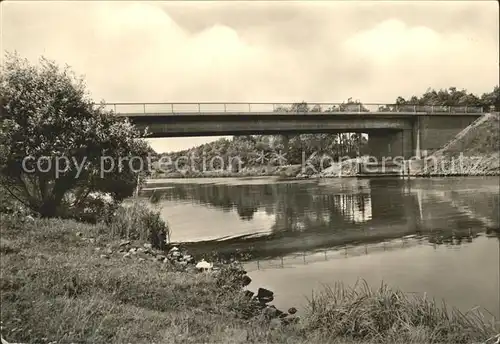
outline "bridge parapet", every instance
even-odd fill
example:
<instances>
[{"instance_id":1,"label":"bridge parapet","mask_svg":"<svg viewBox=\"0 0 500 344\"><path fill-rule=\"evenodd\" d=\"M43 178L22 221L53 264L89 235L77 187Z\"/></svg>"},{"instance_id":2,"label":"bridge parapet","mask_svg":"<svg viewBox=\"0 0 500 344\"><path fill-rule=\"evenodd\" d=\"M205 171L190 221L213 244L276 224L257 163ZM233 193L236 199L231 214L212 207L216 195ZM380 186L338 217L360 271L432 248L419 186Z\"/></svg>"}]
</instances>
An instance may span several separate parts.
<instances>
[{"instance_id":1,"label":"bridge parapet","mask_svg":"<svg viewBox=\"0 0 500 344\"><path fill-rule=\"evenodd\" d=\"M483 108L475 106L449 106L427 105L407 105L372 103L243 103L239 102L225 103L203 102L205 103L104 103L105 108L114 112L115 114L125 116L142 116L184 114L240 114L244 113L253 114L284 114L323 113L327 114L338 113L389 113L442 114L478 114L483 112Z\"/></svg>"}]
</instances>

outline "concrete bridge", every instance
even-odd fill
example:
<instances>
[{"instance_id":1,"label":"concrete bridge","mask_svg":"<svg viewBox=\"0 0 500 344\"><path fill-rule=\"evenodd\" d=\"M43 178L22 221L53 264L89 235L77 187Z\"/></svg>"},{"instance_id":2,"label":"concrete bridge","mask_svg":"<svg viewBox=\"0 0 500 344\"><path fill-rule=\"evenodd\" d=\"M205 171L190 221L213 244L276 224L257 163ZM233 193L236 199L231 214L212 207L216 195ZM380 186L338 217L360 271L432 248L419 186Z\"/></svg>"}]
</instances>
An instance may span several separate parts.
<instances>
[{"instance_id":1,"label":"concrete bridge","mask_svg":"<svg viewBox=\"0 0 500 344\"><path fill-rule=\"evenodd\" d=\"M369 134L371 154L376 157L389 156L420 157L423 151L432 152L445 144L457 134L483 114L483 108L466 106L453 107L449 106L377 104L309 103L282 104L273 103L106 103L105 107L119 116L128 117L140 130L148 128L151 138L168 137L241 135L260 134L281 134L285 136L302 133L326 133L359 132Z\"/></svg>"}]
</instances>

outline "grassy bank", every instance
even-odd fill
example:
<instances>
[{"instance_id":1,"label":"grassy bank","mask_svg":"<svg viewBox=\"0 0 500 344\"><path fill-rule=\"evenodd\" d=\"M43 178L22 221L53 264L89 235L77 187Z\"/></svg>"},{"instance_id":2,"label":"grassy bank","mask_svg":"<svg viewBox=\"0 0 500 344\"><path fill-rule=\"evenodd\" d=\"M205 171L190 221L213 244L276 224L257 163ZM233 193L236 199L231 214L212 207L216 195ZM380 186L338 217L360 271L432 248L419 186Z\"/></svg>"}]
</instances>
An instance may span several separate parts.
<instances>
[{"instance_id":1,"label":"grassy bank","mask_svg":"<svg viewBox=\"0 0 500 344\"><path fill-rule=\"evenodd\" d=\"M497 333L494 328L479 317L448 312L438 305L426 299L408 296L385 286L374 292L361 284L352 290L337 286L315 296L297 324L283 325L259 315L249 319L241 315L250 306L240 289L221 287L221 273L179 272L169 265L158 261L125 258L117 251L120 242L110 238L108 229L102 225L88 225L66 220L24 220L11 216L1 215L1 308L2 336L10 342L55 343L260 343L268 342L287 343L458 343L483 342Z\"/></svg>"}]
</instances>

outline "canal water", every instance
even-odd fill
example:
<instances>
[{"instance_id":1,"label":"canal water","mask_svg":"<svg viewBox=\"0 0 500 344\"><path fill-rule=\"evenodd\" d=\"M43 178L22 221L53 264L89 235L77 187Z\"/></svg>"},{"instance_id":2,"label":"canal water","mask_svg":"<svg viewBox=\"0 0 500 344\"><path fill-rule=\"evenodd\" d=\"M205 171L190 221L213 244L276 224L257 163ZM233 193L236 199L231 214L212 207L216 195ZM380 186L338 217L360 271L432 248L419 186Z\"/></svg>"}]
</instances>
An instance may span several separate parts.
<instances>
[{"instance_id":1,"label":"canal water","mask_svg":"<svg viewBox=\"0 0 500 344\"><path fill-rule=\"evenodd\" d=\"M142 197L154 199L154 204L171 227L173 242L217 240L218 247L228 250L249 250L253 258L244 264L252 280L249 290L265 287L275 291L275 306L286 309L291 306L303 308L312 292L321 290L324 285L339 282L350 285L362 278L375 288L383 282L407 292L425 293L439 301L443 299L449 304L465 311L477 306L500 318L500 236L494 229L499 227L499 178L442 178L402 180L385 178L371 179L329 179L298 181L288 181L266 178L181 179L157 180L142 191Z\"/></svg>"}]
</instances>

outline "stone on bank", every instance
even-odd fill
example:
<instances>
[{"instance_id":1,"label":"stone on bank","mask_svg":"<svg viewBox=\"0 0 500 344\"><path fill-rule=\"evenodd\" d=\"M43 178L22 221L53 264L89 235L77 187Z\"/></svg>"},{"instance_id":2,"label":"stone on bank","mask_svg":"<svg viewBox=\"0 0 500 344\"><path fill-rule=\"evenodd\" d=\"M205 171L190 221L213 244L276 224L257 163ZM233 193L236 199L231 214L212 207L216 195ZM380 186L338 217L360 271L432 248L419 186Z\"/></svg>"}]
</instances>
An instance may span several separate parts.
<instances>
[{"instance_id":1,"label":"stone on bank","mask_svg":"<svg viewBox=\"0 0 500 344\"><path fill-rule=\"evenodd\" d=\"M241 290L242 295L247 299L248 303L241 311L239 315L247 319L254 318L270 322L275 325L286 325L298 321L297 312L296 308L292 307L286 312L279 310L275 306L270 304L274 299L274 292L265 288L258 288L257 293L245 289L252 281L240 264L236 261L216 265L203 259L196 263L193 256L186 251L174 246L169 249L167 253L153 249L151 244L133 245L131 241L122 241L118 246L115 251L109 247L104 250L105 254L100 254L101 259L109 259L115 254L119 253L123 259L136 260L140 262L149 261L166 264L178 271L188 273L212 273L216 278L216 283L222 290L233 291ZM101 252L101 248L97 248L95 252Z\"/></svg>"}]
</instances>

